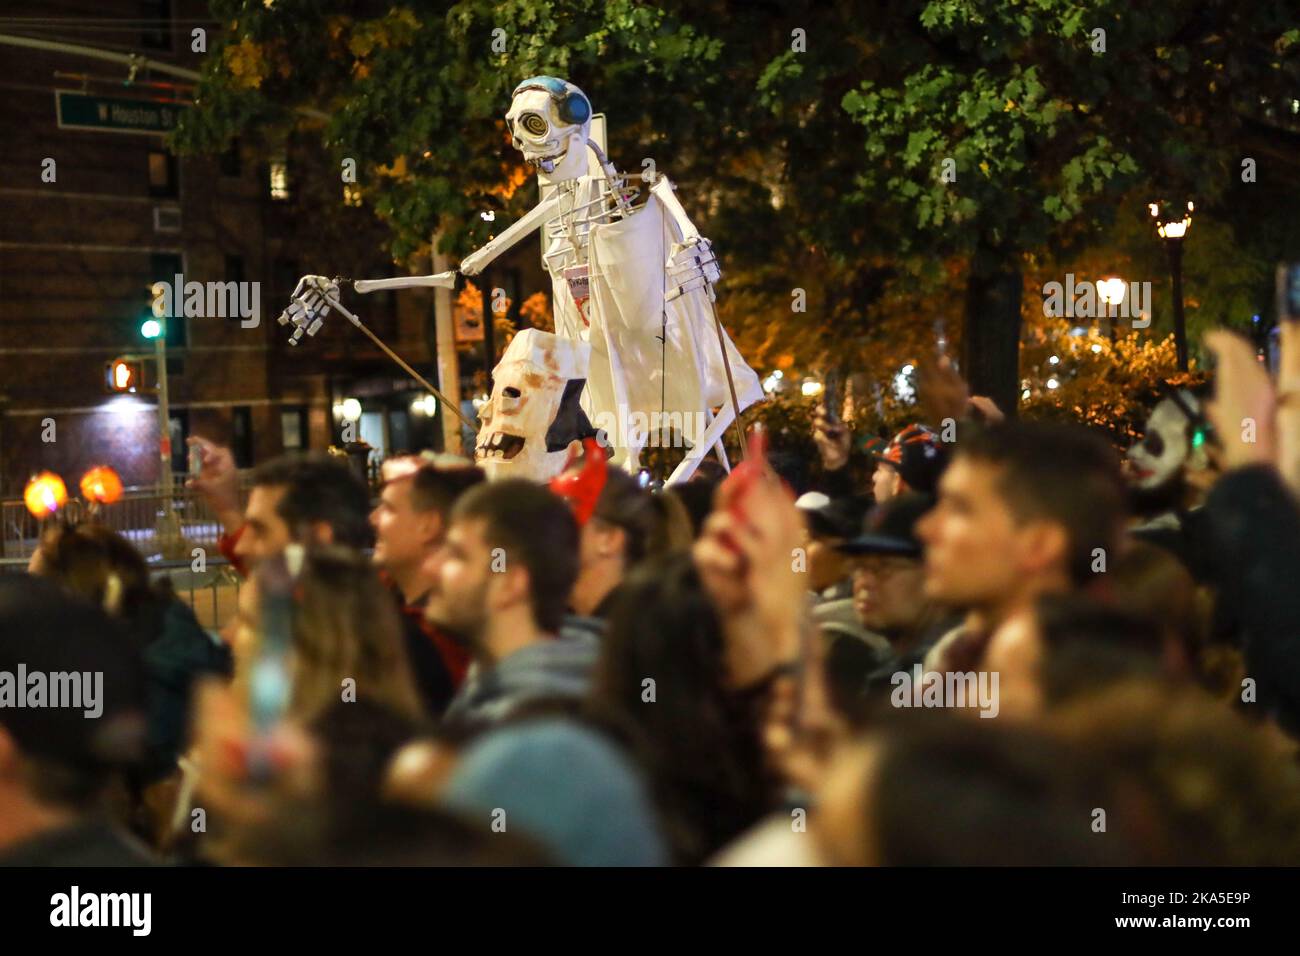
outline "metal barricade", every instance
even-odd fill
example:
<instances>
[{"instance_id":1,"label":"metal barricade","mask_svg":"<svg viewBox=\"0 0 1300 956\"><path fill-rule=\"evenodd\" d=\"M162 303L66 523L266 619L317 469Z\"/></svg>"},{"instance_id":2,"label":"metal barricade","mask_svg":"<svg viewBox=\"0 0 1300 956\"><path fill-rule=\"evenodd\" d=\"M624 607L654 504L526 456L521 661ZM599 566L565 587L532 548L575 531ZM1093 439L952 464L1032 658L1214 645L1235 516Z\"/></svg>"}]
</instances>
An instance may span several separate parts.
<instances>
[{"instance_id":1,"label":"metal barricade","mask_svg":"<svg viewBox=\"0 0 1300 956\"><path fill-rule=\"evenodd\" d=\"M200 570L196 570L196 562L172 561L150 562L150 571L155 582L165 578L178 598L192 608L201 626L210 631L220 631L235 615L242 579L223 557L217 556L213 559L205 559ZM26 572L30 558L0 557L0 574Z\"/></svg>"},{"instance_id":2,"label":"metal barricade","mask_svg":"<svg viewBox=\"0 0 1300 956\"><path fill-rule=\"evenodd\" d=\"M110 505L90 506L79 500L69 501L60 514L64 520L93 521L121 534L135 545L147 558L159 555L158 526L167 502L160 485L127 487L119 500ZM205 498L193 489L185 487L186 475L175 475L175 488L170 497L172 510L178 517L183 537L190 548L199 547L214 556L221 528ZM43 522L30 514L21 499L0 501L0 538L3 542L2 558L29 558L36 548ZM250 487L250 472L244 471L239 474L241 505Z\"/></svg>"}]
</instances>

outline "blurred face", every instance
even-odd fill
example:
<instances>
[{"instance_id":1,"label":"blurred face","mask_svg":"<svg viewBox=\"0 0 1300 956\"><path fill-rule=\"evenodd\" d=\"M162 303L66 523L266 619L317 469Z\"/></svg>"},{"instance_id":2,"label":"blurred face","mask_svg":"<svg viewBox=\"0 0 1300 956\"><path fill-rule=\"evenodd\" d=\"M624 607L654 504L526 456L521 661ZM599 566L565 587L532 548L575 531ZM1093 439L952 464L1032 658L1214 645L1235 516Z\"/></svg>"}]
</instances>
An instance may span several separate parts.
<instances>
[{"instance_id":1,"label":"blurred face","mask_svg":"<svg viewBox=\"0 0 1300 956\"><path fill-rule=\"evenodd\" d=\"M834 545L840 543L843 539L834 539L810 537L806 545L809 581L809 590L819 592L838 583L846 577L848 572L848 563L844 555L834 549Z\"/></svg>"},{"instance_id":2,"label":"blurred face","mask_svg":"<svg viewBox=\"0 0 1300 956\"><path fill-rule=\"evenodd\" d=\"M426 570L432 566L437 573L436 585L426 604L426 616L430 622L473 644L477 644L485 629L489 614L489 587L493 577L491 552L484 537L485 520L481 519L455 520L449 529L445 543L434 562L425 563Z\"/></svg>"},{"instance_id":3,"label":"blurred face","mask_svg":"<svg viewBox=\"0 0 1300 956\"><path fill-rule=\"evenodd\" d=\"M852 576L854 607L859 619L867 629L884 634L909 629L916 625L927 606L924 590L925 572L920 559L891 555L865 555L855 559Z\"/></svg>"},{"instance_id":4,"label":"blurred face","mask_svg":"<svg viewBox=\"0 0 1300 956\"><path fill-rule=\"evenodd\" d=\"M441 520L436 510L422 512L415 510L412 504L413 481L409 477L386 483L381 491L379 503L370 515L370 522L375 532L376 541L374 555L375 564L389 568L403 568L415 566L422 562L439 536Z\"/></svg>"},{"instance_id":5,"label":"blurred face","mask_svg":"<svg viewBox=\"0 0 1300 956\"><path fill-rule=\"evenodd\" d=\"M625 545L626 536L622 529L615 525L594 516L581 527L579 539L579 551L580 571L594 565L621 558Z\"/></svg>"},{"instance_id":6,"label":"blurred face","mask_svg":"<svg viewBox=\"0 0 1300 956\"><path fill-rule=\"evenodd\" d=\"M1021 579L1019 527L997 484L1001 471L996 465L958 455L940 480L937 505L918 522L917 531L924 544L925 595L953 607L983 607L1003 600L1015 591Z\"/></svg>"},{"instance_id":7,"label":"blurred face","mask_svg":"<svg viewBox=\"0 0 1300 956\"><path fill-rule=\"evenodd\" d=\"M884 462L878 462L872 476L873 495L877 503L882 503L891 499L899 493L901 482L901 478L894 465Z\"/></svg>"},{"instance_id":8,"label":"blurred face","mask_svg":"<svg viewBox=\"0 0 1300 956\"><path fill-rule=\"evenodd\" d=\"M1042 645L1034 613L1026 609L1010 616L993 633L985 653L983 668L999 674L998 694L1001 714L1020 719L1027 719L1038 715L1043 710L1043 700L1038 671L1042 657Z\"/></svg>"},{"instance_id":9,"label":"blurred face","mask_svg":"<svg viewBox=\"0 0 1300 956\"><path fill-rule=\"evenodd\" d=\"M285 486L255 486L251 491L245 514L245 527L236 544L235 553L251 564L255 564L264 558L281 552L292 540L290 528L276 511L286 491Z\"/></svg>"}]
</instances>

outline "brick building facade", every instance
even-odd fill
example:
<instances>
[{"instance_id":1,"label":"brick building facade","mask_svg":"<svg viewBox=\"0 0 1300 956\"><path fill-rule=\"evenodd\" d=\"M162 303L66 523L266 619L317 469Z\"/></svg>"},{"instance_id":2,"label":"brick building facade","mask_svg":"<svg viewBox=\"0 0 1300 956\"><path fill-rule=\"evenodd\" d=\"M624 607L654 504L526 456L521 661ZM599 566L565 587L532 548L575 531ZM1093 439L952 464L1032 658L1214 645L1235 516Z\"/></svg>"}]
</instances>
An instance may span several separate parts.
<instances>
[{"instance_id":1,"label":"brick building facade","mask_svg":"<svg viewBox=\"0 0 1300 956\"><path fill-rule=\"evenodd\" d=\"M195 433L233 446L240 465L250 465L289 448L322 448L340 439L339 403L348 396L362 402L361 437L390 451L440 445L439 428L418 409L423 392L345 320L331 316L320 335L292 348L276 319L302 273L374 277L406 273L384 254L385 230L369 210L347 204L338 170L329 168L308 137L283 143L237 143L223 156L178 158L169 153L161 134L61 128L56 115L56 88L98 97L181 105L191 91L187 82L143 70L126 86L129 68L62 51L0 46L0 135L7 146L0 155L0 495L12 499L32 472L51 468L73 485L86 468L99 463L114 466L129 486L158 481L160 443L154 394L114 395L105 387L105 365L118 356L153 353L139 329L150 313L151 285L180 273L186 281L258 283L260 322L204 316L166 320L173 469L185 471L184 437ZM219 30L202 0L52 1L42 6L43 16L66 19L45 30L0 27L0 32L131 53L197 70L203 55L190 52L193 29ZM420 372L436 382L432 294L414 290L347 299L364 321ZM521 266L533 287L542 288L535 243L525 243L491 280L519 290ZM468 398L472 374L484 366L480 355L461 365Z\"/></svg>"}]
</instances>

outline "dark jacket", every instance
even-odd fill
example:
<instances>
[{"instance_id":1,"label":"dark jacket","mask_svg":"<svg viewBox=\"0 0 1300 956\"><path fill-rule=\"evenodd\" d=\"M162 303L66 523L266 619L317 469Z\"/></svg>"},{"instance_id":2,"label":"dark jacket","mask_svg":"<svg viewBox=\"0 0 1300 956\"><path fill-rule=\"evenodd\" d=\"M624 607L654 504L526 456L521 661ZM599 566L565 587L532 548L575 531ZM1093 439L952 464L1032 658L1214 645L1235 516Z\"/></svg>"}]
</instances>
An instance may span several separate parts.
<instances>
[{"instance_id":1,"label":"dark jacket","mask_svg":"<svg viewBox=\"0 0 1300 956\"><path fill-rule=\"evenodd\" d=\"M226 645L201 627L191 608L170 593L162 592L153 600L144 605L128 623L131 633L139 640L148 683L148 722L146 779L164 775L174 769L178 757L187 746L193 693L196 682L203 676L229 677L232 671L232 656Z\"/></svg>"},{"instance_id":2,"label":"dark jacket","mask_svg":"<svg viewBox=\"0 0 1300 956\"><path fill-rule=\"evenodd\" d=\"M145 848L103 820L87 819L43 833L0 850L0 867L141 867L158 865L148 855Z\"/></svg>"},{"instance_id":3,"label":"dark jacket","mask_svg":"<svg viewBox=\"0 0 1300 956\"><path fill-rule=\"evenodd\" d=\"M1257 704L1293 735L1300 733L1300 585L1300 509L1274 468L1256 465L1228 473L1213 487L1205 506L1214 539L1221 601L1229 602L1234 617L1240 622L1248 676L1256 680Z\"/></svg>"}]
</instances>

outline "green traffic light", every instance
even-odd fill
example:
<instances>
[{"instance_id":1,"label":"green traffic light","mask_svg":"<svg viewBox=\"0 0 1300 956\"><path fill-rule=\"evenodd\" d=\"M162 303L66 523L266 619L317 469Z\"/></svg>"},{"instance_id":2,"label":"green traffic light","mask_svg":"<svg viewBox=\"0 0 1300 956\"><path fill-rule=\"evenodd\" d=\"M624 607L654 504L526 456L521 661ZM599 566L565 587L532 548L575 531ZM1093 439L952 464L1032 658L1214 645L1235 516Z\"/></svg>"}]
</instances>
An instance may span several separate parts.
<instances>
[{"instance_id":1,"label":"green traffic light","mask_svg":"<svg viewBox=\"0 0 1300 956\"><path fill-rule=\"evenodd\" d=\"M162 334L162 324L156 319L151 318L144 321L139 330L145 339L153 339Z\"/></svg>"}]
</instances>

